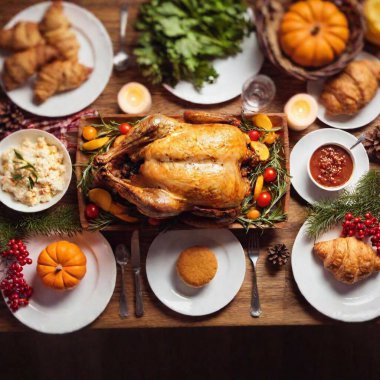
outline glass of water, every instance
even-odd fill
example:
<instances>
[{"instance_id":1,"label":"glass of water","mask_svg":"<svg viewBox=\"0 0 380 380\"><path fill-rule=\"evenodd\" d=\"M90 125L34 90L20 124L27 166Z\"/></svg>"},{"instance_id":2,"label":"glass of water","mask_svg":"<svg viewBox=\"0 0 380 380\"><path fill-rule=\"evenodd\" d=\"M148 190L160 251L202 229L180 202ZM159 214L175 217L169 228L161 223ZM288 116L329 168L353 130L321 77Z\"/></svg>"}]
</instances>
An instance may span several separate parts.
<instances>
[{"instance_id":1,"label":"glass of water","mask_svg":"<svg viewBox=\"0 0 380 380\"><path fill-rule=\"evenodd\" d=\"M244 83L242 93L242 114L249 113L254 113L258 112L266 106L271 103L274 97L276 92L276 88L274 83L271 78L265 75L258 75L251 77Z\"/></svg>"}]
</instances>

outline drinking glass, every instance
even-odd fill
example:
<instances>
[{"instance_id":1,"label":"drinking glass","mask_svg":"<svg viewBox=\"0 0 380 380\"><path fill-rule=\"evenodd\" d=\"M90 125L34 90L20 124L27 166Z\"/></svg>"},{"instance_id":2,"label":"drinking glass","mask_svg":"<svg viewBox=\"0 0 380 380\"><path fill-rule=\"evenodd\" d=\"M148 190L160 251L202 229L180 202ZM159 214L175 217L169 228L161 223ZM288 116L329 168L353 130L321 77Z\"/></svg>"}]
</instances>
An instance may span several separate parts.
<instances>
[{"instance_id":1,"label":"drinking glass","mask_svg":"<svg viewBox=\"0 0 380 380\"><path fill-rule=\"evenodd\" d=\"M271 78L265 75L258 75L251 77L244 83L242 91L242 114L249 113L254 113L258 112L266 106L271 103L274 97L276 92L276 88L274 83Z\"/></svg>"}]
</instances>

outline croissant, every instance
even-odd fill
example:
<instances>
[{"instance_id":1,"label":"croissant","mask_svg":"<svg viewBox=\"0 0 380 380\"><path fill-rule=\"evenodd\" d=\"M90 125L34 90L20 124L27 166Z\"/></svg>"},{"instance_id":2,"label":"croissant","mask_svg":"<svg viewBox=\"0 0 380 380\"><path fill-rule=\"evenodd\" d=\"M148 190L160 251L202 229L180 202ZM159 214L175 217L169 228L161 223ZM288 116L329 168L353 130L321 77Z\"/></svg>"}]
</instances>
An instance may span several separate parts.
<instances>
[{"instance_id":1,"label":"croissant","mask_svg":"<svg viewBox=\"0 0 380 380\"><path fill-rule=\"evenodd\" d=\"M6 58L4 64L4 69L2 75L3 82L6 90L10 91L18 87L24 83L45 64L50 62L58 56L58 53L56 49L48 45L40 45L21 52L16 53Z\"/></svg>"},{"instance_id":2,"label":"croissant","mask_svg":"<svg viewBox=\"0 0 380 380\"><path fill-rule=\"evenodd\" d=\"M352 284L366 278L375 272L380 271L380 259L369 245L353 237L347 237L316 243L314 246L314 253L324 262L324 267L332 273L337 280L347 284Z\"/></svg>"},{"instance_id":3,"label":"croissant","mask_svg":"<svg viewBox=\"0 0 380 380\"><path fill-rule=\"evenodd\" d=\"M45 43L40 33L38 24L33 22L20 21L12 27L8 29L4 29L0 30L0 48L7 49L18 50L22 50L36 46Z\"/></svg>"},{"instance_id":4,"label":"croissant","mask_svg":"<svg viewBox=\"0 0 380 380\"><path fill-rule=\"evenodd\" d=\"M76 61L66 60L68 61L56 61L48 65L44 66L38 74L34 89L35 102L39 103L43 102L54 94L74 89L80 86L83 82L87 80L92 69L81 64Z\"/></svg>"},{"instance_id":5,"label":"croissant","mask_svg":"<svg viewBox=\"0 0 380 380\"><path fill-rule=\"evenodd\" d=\"M348 115L355 114L372 100L376 94L380 83L380 61L359 60L349 63L341 73L334 77L326 81L323 91L320 97L320 101L325 107L328 113L335 115Z\"/></svg>"},{"instance_id":6,"label":"croissant","mask_svg":"<svg viewBox=\"0 0 380 380\"><path fill-rule=\"evenodd\" d=\"M61 1L54 1L47 10L44 15L44 16L39 25L41 32L44 33L61 28L66 29L70 27L70 23L68 19L65 15L63 11L63 6Z\"/></svg>"},{"instance_id":7,"label":"croissant","mask_svg":"<svg viewBox=\"0 0 380 380\"><path fill-rule=\"evenodd\" d=\"M61 54L64 59L69 59L76 60L79 49L79 44L75 34L70 27L70 22L64 13L63 6L61 1L55 1L47 10L40 24L40 29L44 37L50 45L55 46Z\"/></svg>"}]
</instances>

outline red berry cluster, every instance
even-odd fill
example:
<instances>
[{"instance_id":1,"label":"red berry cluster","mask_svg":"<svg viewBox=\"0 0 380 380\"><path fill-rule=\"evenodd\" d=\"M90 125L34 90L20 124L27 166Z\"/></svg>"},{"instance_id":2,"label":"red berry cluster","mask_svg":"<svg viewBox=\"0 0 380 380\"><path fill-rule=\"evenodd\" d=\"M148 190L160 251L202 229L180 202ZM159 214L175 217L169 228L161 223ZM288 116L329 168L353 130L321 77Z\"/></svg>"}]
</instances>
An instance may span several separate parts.
<instances>
[{"instance_id":1,"label":"red berry cluster","mask_svg":"<svg viewBox=\"0 0 380 380\"><path fill-rule=\"evenodd\" d=\"M364 218L360 217L356 217L351 214L353 213L348 213L345 215L345 219L341 226L343 227L342 234L343 237L354 236L358 239L362 239L366 237L371 237L371 241L372 245L376 248L378 256L380 253L380 225L378 220L369 212L365 214Z\"/></svg>"},{"instance_id":2,"label":"red berry cluster","mask_svg":"<svg viewBox=\"0 0 380 380\"><path fill-rule=\"evenodd\" d=\"M29 254L24 243L20 240L11 239L8 243L8 249L0 253L1 256L6 259L8 263L6 275L0 283L0 290L2 290L3 294L7 299L7 302L13 313L18 310L20 306L24 306L28 305L30 297L32 296L33 290L27 283L22 272L25 265L32 263L32 259L28 257Z\"/></svg>"}]
</instances>

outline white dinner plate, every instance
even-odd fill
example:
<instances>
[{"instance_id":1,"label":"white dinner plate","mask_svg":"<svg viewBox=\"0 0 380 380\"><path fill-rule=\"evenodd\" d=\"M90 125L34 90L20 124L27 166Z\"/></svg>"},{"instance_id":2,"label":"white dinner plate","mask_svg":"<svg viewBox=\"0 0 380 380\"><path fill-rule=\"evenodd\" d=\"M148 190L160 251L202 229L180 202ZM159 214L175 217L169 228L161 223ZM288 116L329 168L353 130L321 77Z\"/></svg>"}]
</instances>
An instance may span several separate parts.
<instances>
[{"instance_id":1,"label":"white dinner plate","mask_svg":"<svg viewBox=\"0 0 380 380\"><path fill-rule=\"evenodd\" d=\"M161 233L154 240L148 252L146 263L147 278L152 289L161 302L171 309L179 313L192 316L206 315L217 311L224 307L235 297L243 282L246 268L244 251L238 239L229 231L225 229L211 230L171 231ZM195 245L206 246L215 253L218 264L218 270L212 281L202 288L191 288L184 284L177 274L176 269L176 262L178 257L183 250Z\"/></svg>"},{"instance_id":2,"label":"white dinner plate","mask_svg":"<svg viewBox=\"0 0 380 380\"><path fill-rule=\"evenodd\" d=\"M25 110L37 115L48 117L60 117L75 113L90 105L102 92L107 84L112 72L113 62L113 54L112 43L108 34L102 23L91 13L85 9L72 3L64 2L64 10L80 43L79 62L85 65L94 68L88 80L82 84L79 88L63 93L54 95L39 106L33 102L33 90L32 83L34 78L32 78L23 86L7 93L10 99L17 105ZM13 26L18 21L24 20L40 22L46 10L51 3L49 2L42 2L24 9L9 21L5 27L6 28ZM4 51L0 55L0 68L2 69L4 58L5 58Z\"/></svg>"},{"instance_id":3,"label":"white dinner plate","mask_svg":"<svg viewBox=\"0 0 380 380\"><path fill-rule=\"evenodd\" d=\"M300 291L309 303L320 312L329 317L338 320L348 322L360 322L370 320L380 316L380 274L375 274L366 279L355 284L349 285L337 281L332 274L323 267L323 261L314 255L313 250L314 240L308 237L306 233L306 222L301 228L294 242L291 259L291 263L294 277ZM323 241L333 239L339 237L340 231L338 227L322 235L317 241Z\"/></svg>"},{"instance_id":4,"label":"white dinner plate","mask_svg":"<svg viewBox=\"0 0 380 380\"><path fill-rule=\"evenodd\" d=\"M329 199L337 197L342 191L331 191L323 190L316 186L311 180L308 174L307 166L310 158L314 151L321 145L329 143L339 143L349 148L357 141L356 137L349 133L341 130L326 128L311 132L300 139L291 151L290 160L290 168L291 182L294 188L301 197L308 202L311 203L324 199ZM353 175L348 187L351 188L357 183L361 176L365 174L369 169L369 161L368 156L362 144L358 144L352 151L355 161L355 167Z\"/></svg>"},{"instance_id":5,"label":"white dinner plate","mask_svg":"<svg viewBox=\"0 0 380 380\"><path fill-rule=\"evenodd\" d=\"M319 102L319 98L326 80L311 81L307 82L307 92L315 98L319 105L317 118L331 127L342 129L353 129L362 127L373 121L380 114L380 89L378 90L376 95L368 105L367 105L355 115L346 115L338 116L328 115L324 106ZM356 60L362 59L373 60L378 60L375 56L365 52L361 52L357 57Z\"/></svg>"},{"instance_id":6,"label":"white dinner plate","mask_svg":"<svg viewBox=\"0 0 380 380\"><path fill-rule=\"evenodd\" d=\"M205 83L201 90L196 90L192 83L185 81L180 81L174 88L164 83L164 87L170 92L179 98L197 104L215 104L227 101L233 99L241 94L243 85L247 79L259 73L264 61L264 57L259 47L255 31L245 38L242 43L241 52L233 56L222 59L216 59L214 62L214 67L219 76L213 84ZM253 19L253 12L249 10L246 16Z\"/></svg>"},{"instance_id":7,"label":"white dinner plate","mask_svg":"<svg viewBox=\"0 0 380 380\"><path fill-rule=\"evenodd\" d=\"M26 245L33 263L24 267L24 273L26 281L35 290L28 306L20 308L14 315L17 319L30 328L44 333L61 334L75 331L84 327L92 322L103 312L110 300L114 290L116 278L116 264L111 247L101 233L84 232L70 237L48 236L36 236L27 241ZM71 290L61 291L48 288L42 282L36 272L37 259L41 251L52 242L65 239L78 245L86 256L87 262L87 272L78 286Z\"/></svg>"},{"instance_id":8,"label":"white dinner plate","mask_svg":"<svg viewBox=\"0 0 380 380\"><path fill-rule=\"evenodd\" d=\"M42 130L34 129L24 129L15 132L9 135L0 142L0 169L2 165L2 154L11 149L20 146L23 140L27 138L34 141L39 137L44 137L47 143L54 145L60 150L64 158L63 162L65 167L64 180L65 184L63 190L59 192L47 202L37 204L33 206L29 206L18 201L9 193L2 190L2 187L0 183L0 202L12 209L21 212L29 213L42 211L51 207L60 201L67 191L69 187L72 175L72 164L70 156L66 148L60 140L50 133ZM0 174L0 182L2 177Z\"/></svg>"}]
</instances>

